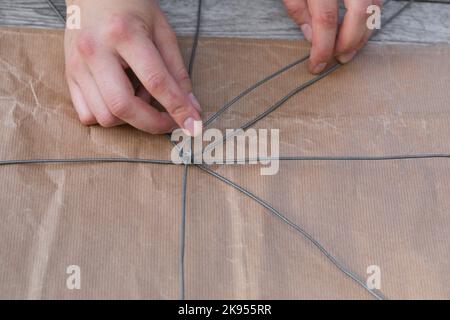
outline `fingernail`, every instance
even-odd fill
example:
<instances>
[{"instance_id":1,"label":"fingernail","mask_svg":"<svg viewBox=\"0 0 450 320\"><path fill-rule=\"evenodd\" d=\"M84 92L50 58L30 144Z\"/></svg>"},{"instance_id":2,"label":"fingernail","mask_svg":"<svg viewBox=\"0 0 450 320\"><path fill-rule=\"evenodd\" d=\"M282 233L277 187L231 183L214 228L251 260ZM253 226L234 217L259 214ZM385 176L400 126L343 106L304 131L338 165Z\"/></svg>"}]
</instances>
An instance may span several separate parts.
<instances>
[{"instance_id":1,"label":"fingernail","mask_svg":"<svg viewBox=\"0 0 450 320\"><path fill-rule=\"evenodd\" d=\"M310 42L312 41L312 29L310 25L308 24L304 24L300 26L301 29L305 39Z\"/></svg>"},{"instance_id":2,"label":"fingernail","mask_svg":"<svg viewBox=\"0 0 450 320\"><path fill-rule=\"evenodd\" d=\"M184 123L184 130L187 135L194 137L198 136L202 131L202 127L203 127L202 121L197 121L193 119L195 118L190 117L186 119Z\"/></svg>"},{"instance_id":3,"label":"fingernail","mask_svg":"<svg viewBox=\"0 0 450 320\"><path fill-rule=\"evenodd\" d=\"M327 63L321 63L317 64L315 67L314 66L312 70L314 74L316 74L320 73L324 70L327 65Z\"/></svg>"},{"instance_id":4,"label":"fingernail","mask_svg":"<svg viewBox=\"0 0 450 320\"><path fill-rule=\"evenodd\" d=\"M191 93L188 96L190 101L195 108L200 112L202 111L202 109L200 105L200 104L197 99L194 95L195 94Z\"/></svg>"},{"instance_id":5,"label":"fingernail","mask_svg":"<svg viewBox=\"0 0 450 320\"><path fill-rule=\"evenodd\" d=\"M353 59L356 54L356 51L353 51L353 52L345 54L340 55L336 57L339 62L343 64L347 63Z\"/></svg>"}]
</instances>

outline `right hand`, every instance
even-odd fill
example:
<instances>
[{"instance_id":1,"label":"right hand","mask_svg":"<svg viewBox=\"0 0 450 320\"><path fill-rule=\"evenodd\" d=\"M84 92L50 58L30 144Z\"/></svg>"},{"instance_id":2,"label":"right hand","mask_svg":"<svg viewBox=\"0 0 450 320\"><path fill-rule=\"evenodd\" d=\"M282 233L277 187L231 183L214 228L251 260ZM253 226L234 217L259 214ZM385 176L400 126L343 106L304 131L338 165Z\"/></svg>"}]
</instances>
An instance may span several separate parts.
<instances>
[{"instance_id":1,"label":"right hand","mask_svg":"<svg viewBox=\"0 0 450 320\"><path fill-rule=\"evenodd\" d=\"M341 25L339 25L339 1L335 0L283 0L288 12L293 19L301 28L306 39L312 43L309 65L310 72L314 74L319 74L325 69L330 60L334 57L341 63L347 63L352 60L360 49L367 43L373 32L374 31L367 28L367 20L369 16L367 12L368 7L372 5L382 6L382 0L344 0L344 4L347 10Z\"/></svg>"},{"instance_id":2,"label":"right hand","mask_svg":"<svg viewBox=\"0 0 450 320\"><path fill-rule=\"evenodd\" d=\"M66 75L74 106L82 123L86 125L99 124L104 127L110 127L127 123L139 129L152 134L169 133L180 126L194 136L194 121L201 121L199 104L192 92L191 82L178 47L176 36L155 0L74 0L68 1L68 5L79 5L81 12L81 30L66 30L65 39ZM128 67L133 70L140 82L138 89L134 88L126 73ZM163 113L150 104L155 99L165 108Z\"/></svg>"}]
</instances>

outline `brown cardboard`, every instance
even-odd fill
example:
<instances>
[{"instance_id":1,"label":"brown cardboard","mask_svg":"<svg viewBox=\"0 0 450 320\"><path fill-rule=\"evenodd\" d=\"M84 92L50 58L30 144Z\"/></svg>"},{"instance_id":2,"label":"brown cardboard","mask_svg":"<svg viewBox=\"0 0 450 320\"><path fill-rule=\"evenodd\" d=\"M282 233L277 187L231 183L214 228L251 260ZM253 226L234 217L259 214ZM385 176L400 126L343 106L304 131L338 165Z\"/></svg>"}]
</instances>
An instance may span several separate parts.
<instances>
[{"instance_id":1,"label":"brown cardboard","mask_svg":"<svg viewBox=\"0 0 450 320\"><path fill-rule=\"evenodd\" d=\"M81 299L141 298L174 299L179 298L179 252L182 199L182 166L143 164L87 164L0 166L0 299ZM423 159L380 161L318 161L282 162L278 175L261 177L258 165L213 166L214 170L264 199L314 236L347 267L365 280L367 266L378 265L381 269L381 291L386 298L450 298L450 159ZM370 44L356 60L294 97L279 109L256 124L256 128L280 128L281 156L332 156L353 155L376 156L402 154L450 153L450 49L449 45ZM186 264L186 298L197 299L283 299L365 299L373 297L338 270L310 243L249 198L195 167L189 167L187 185ZM126 126L117 128L82 127L72 107L65 82L61 31L1 29L0 37L0 159L107 157L136 157L148 159L170 159L171 146L165 137L148 135ZM205 38L200 40L194 71L194 86L207 118L222 105L250 85L307 53L308 47L304 42ZM261 87L237 103L211 126L217 128L237 128L310 77L303 64ZM68 290L66 268L77 264L81 270L81 290ZM181 39L184 56L189 56L190 39Z\"/></svg>"}]
</instances>

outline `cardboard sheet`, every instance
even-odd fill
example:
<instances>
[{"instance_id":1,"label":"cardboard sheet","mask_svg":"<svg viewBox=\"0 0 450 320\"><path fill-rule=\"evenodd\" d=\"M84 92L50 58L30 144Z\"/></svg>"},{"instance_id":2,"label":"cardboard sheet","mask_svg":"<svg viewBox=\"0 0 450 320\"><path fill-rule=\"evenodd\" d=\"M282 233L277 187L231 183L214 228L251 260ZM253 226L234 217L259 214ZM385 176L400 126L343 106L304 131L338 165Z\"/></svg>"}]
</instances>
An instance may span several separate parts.
<instances>
[{"instance_id":1,"label":"cardboard sheet","mask_svg":"<svg viewBox=\"0 0 450 320\"><path fill-rule=\"evenodd\" d=\"M179 261L183 166L172 165L95 163L89 164L0 166L0 299L96 299L131 298L178 299L180 287ZM367 268L374 264L381 269L381 293L389 299L450 298L450 158L382 161L316 161L282 162L277 176L261 176L258 165L222 165L211 168L262 198L310 233L344 264L363 279L368 277ZM256 124L255 128L280 129L280 156L377 156L403 154L450 153L450 45L370 44L356 60L294 97L279 109ZM186 266L186 299L316 299L371 299L370 295L338 270L309 242L251 199L195 167L189 167L187 185ZM165 137L148 135L126 126L109 129L81 126L73 109L64 79L63 34L59 31L1 29L0 39L0 159L72 158L89 157L133 157L169 160L172 147ZM200 40L194 72L194 86L207 118L242 90L307 53L308 47L304 42L205 38ZM217 128L237 128L261 112L301 83L311 78L304 65L299 65L238 102L210 126ZM80 266L81 290L67 288L67 266ZM190 53L190 39L181 39L180 44L186 58Z\"/></svg>"}]
</instances>

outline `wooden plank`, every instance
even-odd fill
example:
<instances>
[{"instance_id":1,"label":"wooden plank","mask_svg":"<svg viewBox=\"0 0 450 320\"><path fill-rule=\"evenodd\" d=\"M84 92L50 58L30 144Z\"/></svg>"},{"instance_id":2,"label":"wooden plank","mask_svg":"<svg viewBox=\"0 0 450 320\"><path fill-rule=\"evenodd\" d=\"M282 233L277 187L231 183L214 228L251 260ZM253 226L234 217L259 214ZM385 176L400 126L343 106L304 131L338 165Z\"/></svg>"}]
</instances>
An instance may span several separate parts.
<instances>
[{"instance_id":1,"label":"wooden plank","mask_svg":"<svg viewBox=\"0 0 450 320\"><path fill-rule=\"evenodd\" d=\"M236 37L290 39L298 39L302 36L298 28L287 16L281 0L204 0L202 27L202 36ZM439 42L450 43L450 4L417 2L378 34L377 39L385 41L418 42L434 43ZM59 28L61 24L54 12L49 8L45 0L0 0L0 25L21 26L48 28ZM197 0L160 0L161 6L178 35L190 35L194 33L196 5ZM388 5L385 10L386 17L393 13L405 1L395 1ZM53 0L60 10L64 11L64 0Z\"/></svg>"}]
</instances>

